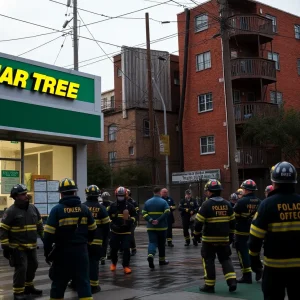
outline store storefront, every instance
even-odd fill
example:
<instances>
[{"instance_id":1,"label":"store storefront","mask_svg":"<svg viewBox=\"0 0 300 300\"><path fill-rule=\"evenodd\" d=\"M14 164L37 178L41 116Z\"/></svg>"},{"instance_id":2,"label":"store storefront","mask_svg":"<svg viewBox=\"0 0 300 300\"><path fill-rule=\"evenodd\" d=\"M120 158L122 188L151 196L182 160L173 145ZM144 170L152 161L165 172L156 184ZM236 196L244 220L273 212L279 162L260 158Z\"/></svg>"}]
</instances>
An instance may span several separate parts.
<instances>
[{"instance_id":1,"label":"store storefront","mask_svg":"<svg viewBox=\"0 0 300 300\"><path fill-rule=\"evenodd\" d=\"M60 68L0 53L0 202L0 212L10 206L14 202L9 196L9 192L12 186L17 183L25 183L30 191L34 198L34 181L39 180L55 181L67 177L75 178L79 188L78 195L84 199L84 192L87 182L87 144L89 143L103 140L103 116L101 112L101 82L99 77Z\"/></svg>"}]
</instances>

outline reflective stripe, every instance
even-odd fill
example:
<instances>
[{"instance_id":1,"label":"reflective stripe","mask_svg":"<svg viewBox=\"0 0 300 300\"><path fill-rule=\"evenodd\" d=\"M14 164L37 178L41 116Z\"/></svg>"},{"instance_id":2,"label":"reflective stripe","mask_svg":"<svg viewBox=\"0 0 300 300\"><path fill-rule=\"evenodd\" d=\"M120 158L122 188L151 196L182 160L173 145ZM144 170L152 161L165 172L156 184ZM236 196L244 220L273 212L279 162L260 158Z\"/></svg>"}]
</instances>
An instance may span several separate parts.
<instances>
[{"instance_id":1,"label":"reflective stripe","mask_svg":"<svg viewBox=\"0 0 300 300\"><path fill-rule=\"evenodd\" d=\"M300 266L300 258L282 259L272 259L265 257L264 258L264 264L269 267L278 268L295 268L295 267L299 268Z\"/></svg>"},{"instance_id":2,"label":"reflective stripe","mask_svg":"<svg viewBox=\"0 0 300 300\"><path fill-rule=\"evenodd\" d=\"M235 233L237 235L248 236L249 234L249 232L240 232L236 230Z\"/></svg>"},{"instance_id":3,"label":"reflective stripe","mask_svg":"<svg viewBox=\"0 0 300 300\"><path fill-rule=\"evenodd\" d=\"M43 224L43 222L41 218L37 223L38 224Z\"/></svg>"},{"instance_id":4,"label":"reflective stripe","mask_svg":"<svg viewBox=\"0 0 300 300\"><path fill-rule=\"evenodd\" d=\"M125 216L122 214L118 214L117 217L119 217L123 218Z\"/></svg>"},{"instance_id":5,"label":"reflective stripe","mask_svg":"<svg viewBox=\"0 0 300 300\"><path fill-rule=\"evenodd\" d=\"M233 233L234 235L235 231L233 228L231 231L230 229L230 233Z\"/></svg>"},{"instance_id":6,"label":"reflective stripe","mask_svg":"<svg viewBox=\"0 0 300 300\"><path fill-rule=\"evenodd\" d=\"M217 280L213 280L205 279L204 282L205 280L205 285L210 286L214 286L216 281Z\"/></svg>"},{"instance_id":7,"label":"reflective stripe","mask_svg":"<svg viewBox=\"0 0 300 300\"><path fill-rule=\"evenodd\" d=\"M64 300L64 298L50 298L50 300Z\"/></svg>"},{"instance_id":8,"label":"reflective stripe","mask_svg":"<svg viewBox=\"0 0 300 300\"><path fill-rule=\"evenodd\" d=\"M99 284L99 280L96 281L90 280L90 285L93 286L98 286Z\"/></svg>"},{"instance_id":9,"label":"reflective stripe","mask_svg":"<svg viewBox=\"0 0 300 300\"><path fill-rule=\"evenodd\" d=\"M163 227L165 228L147 228L147 230L156 231L162 231L167 230L167 227Z\"/></svg>"},{"instance_id":10,"label":"reflective stripe","mask_svg":"<svg viewBox=\"0 0 300 300\"><path fill-rule=\"evenodd\" d=\"M15 294L19 294L24 293L25 289L25 287L18 288L14 287L13 286L13 291Z\"/></svg>"},{"instance_id":11,"label":"reflective stripe","mask_svg":"<svg viewBox=\"0 0 300 300\"><path fill-rule=\"evenodd\" d=\"M252 269L249 267L250 268L246 268L242 269L242 273L248 273L252 272Z\"/></svg>"},{"instance_id":12,"label":"reflective stripe","mask_svg":"<svg viewBox=\"0 0 300 300\"><path fill-rule=\"evenodd\" d=\"M160 215L164 214L164 212L148 212L149 215Z\"/></svg>"},{"instance_id":13,"label":"reflective stripe","mask_svg":"<svg viewBox=\"0 0 300 300\"><path fill-rule=\"evenodd\" d=\"M84 298L79 298L79 300L93 300L93 297L86 297Z\"/></svg>"},{"instance_id":14,"label":"reflective stripe","mask_svg":"<svg viewBox=\"0 0 300 300\"><path fill-rule=\"evenodd\" d=\"M130 218L135 222L136 222L136 219L133 217Z\"/></svg>"},{"instance_id":15,"label":"reflective stripe","mask_svg":"<svg viewBox=\"0 0 300 300\"><path fill-rule=\"evenodd\" d=\"M165 213L170 212L170 209L167 209L163 212Z\"/></svg>"},{"instance_id":16,"label":"reflective stripe","mask_svg":"<svg viewBox=\"0 0 300 300\"><path fill-rule=\"evenodd\" d=\"M14 232L20 232L31 231L35 231L37 230L37 226L35 225L25 225L21 227L11 227L11 230L9 231Z\"/></svg>"},{"instance_id":17,"label":"reflective stripe","mask_svg":"<svg viewBox=\"0 0 300 300\"><path fill-rule=\"evenodd\" d=\"M21 247L25 248L34 249L37 247L37 243L29 244L23 244L9 243L9 247L12 248L23 248Z\"/></svg>"},{"instance_id":18,"label":"reflective stripe","mask_svg":"<svg viewBox=\"0 0 300 300\"><path fill-rule=\"evenodd\" d=\"M230 272L232 273L228 273L224 275L226 280L232 279L236 279L236 273L234 272Z\"/></svg>"},{"instance_id":19,"label":"reflective stripe","mask_svg":"<svg viewBox=\"0 0 300 300\"><path fill-rule=\"evenodd\" d=\"M138 211L139 209L139 207L136 207L135 210Z\"/></svg>"},{"instance_id":20,"label":"reflective stripe","mask_svg":"<svg viewBox=\"0 0 300 300\"><path fill-rule=\"evenodd\" d=\"M254 256L258 256L259 254L259 252L252 252L250 249L249 251L249 255Z\"/></svg>"},{"instance_id":21,"label":"reflective stripe","mask_svg":"<svg viewBox=\"0 0 300 300\"><path fill-rule=\"evenodd\" d=\"M202 241L205 242L229 242L229 236L223 237L211 236L207 237L209 236L202 236Z\"/></svg>"},{"instance_id":22,"label":"reflective stripe","mask_svg":"<svg viewBox=\"0 0 300 300\"><path fill-rule=\"evenodd\" d=\"M103 240L99 239L95 239L89 244L92 245L97 245L102 246L103 242Z\"/></svg>"},{"instance_id":23,"label":"reflective stripe","mask_svg":"<svg viewBox=\"0 0 300 300\"><path fill-rule=\"evenodd\" d=\"M73 225L77 225L79 218L80 217L77 217L73 218L68 218L60 219L59 222L59 226L66 226ZM87 224L87 217L82 217L80 225L81 224Z\"/></svg>"},{"instance_id":24,"label":"reflective stripe","mask_svg":"<svg viewBox=\"0 0 300 300\"><path fill-rule=\"evenodd\" d=\"M262 239L264 238L267 231L263 230L259 228L253 224L251 224L250 230L250 234L258 238Z\"/></svg>"},{"instance_id":25,"label":"reflective stripe","mask_svg":"<svg viewBox=\"0 0 300 300\"><path fill-rule=\"evenodd\" d=\"M225 216L227 217L216 217L206 218L205 221L209 223L225 222L229 222L230 220L229 216Z\"/></svg>"},{"instance_id":26,"label":"reflective stripe","mask_svg":"<svg viewBox=\"0 0 300 300\"><path fill-rule=\"evenodd\" d=\"M144 218L150 215L147 214L144 214L143 216Z\"/></svg>"},{"instance_id":27,"label":"reflective stripe","mask_svg":"<svg viewBox=\"0 0 300 300\"><path fill-rule=\"evenodd\" d=\"M11 228L11 227L3 223L0 223L0 228L2 228L9 231Z\"/></svg>"},{"instance_id":28,"label":"reflective stripe","mask_svg":"<svg viewBox=\"0 0 300 300\"><path fill-rule=\"evenodd\" d=\"M268 226L268 230L272 232L279 232L296 231L300 231L300 222L298 221L294 221L290 222L286 222L274 223L270 223Z\"/></svg>"},{"instance_id":29,"label":"reflective stripe","mask_svg":"<svg viewBox=\"0 0 300 300\"><path fill-rule=\"evenodd\" d=\"M88 226L88 230L96 230L97 228L96 222L94 220L94 223Z\"/></svg>"},{"instance_id":30,"label":"reflective stripe","mask_svg":"<svg viewBox=\"0 0 300 300\"><path fill-rule=\"evenodd\" d=\"M234 213L229 217L230 221L231 221L235 219L235 213Z\"/></svg>"},{"instance_id":31,"label":"reflective stripe","mask_svg":"<svg viewBox=\"0 0 300 300\"><path fill-rule=\"evenodd\" d=\"M194 231L194 235L199 235L201 232Z\"/></svg>"},{"instance_id":32,"label":"reflective stripe","mask_svg":"<svg viewBox=\"0 0 300 300\"><path fill-rule=\"evenodd\" d=\"M165 257L159 257L159 261L165 261Z\"/></svg>"},{"instance_id":33,"label":"reflective stripe","mask_svg":"<svg viewBox=\"0 0 300 300\"><path fill-rule=\"evenodd\" d=\"M121 232L123 233L116 232L112 230L110 231L112 232L119 235L126 235L124 234L128 235L126 234L131 234L131 232Z\"/></svg>"},{"instance_id":34,"label":"reflective stripe","mask_svg":"<svg viewBox=\"0 0 300 300\"><path fill-rule=\"evenodd\" d=\"M106 224L110 222L110 218L108 216L102 219L102 224Z\"/></svg>"},{"instance_id":35,"label":"reflective stripe","mask_svg":"<svg viewBox=\"0 0 300 300\"><path fill-rule=\"evenodd\" d=\"M205 220L205 217L198 213L197 212L196 219L197 221L201 222L205 222L206 218Z\"/></svg>"},{"instance_id":36,"label":"reflective stripe","mask_svg":"<svg viewBox=\"0 0 300 300\"><path fill-rule=\"evenodd\" d=\"M97 225L103 224L102 223L102 221L98 219L95 220L95 221Z\"/></svg>"},{"instance_id":37,"label":"reflective stripe","mask_svg":"<svg viewBox=\"0 0 300 300\"><path fill-rule=\"evenodd\" d=\"M2 245L7 244L9 243L9 239L3 239L1 240L0 241L0 242Z\"/></svg>"},{"instance_id":38,"label":"reflective stripe","mask_svg":"<svg viewBox=\"0 0 300 300\"><path fill-rule=\"evenodd\" d=\"M55 234L56 228L49 225L45 225L44 231L51 234Z\"/></svg>"},{"instance_id":39,"label":"reflective stripe","mask_svg":"<svg viewBox=\"0 0 300 300\"><path fill-rule=\"evenodd\" d=\"M25 287L28 286L33 286L33 282L25 282Z\"/></svg>"}]
</instances>

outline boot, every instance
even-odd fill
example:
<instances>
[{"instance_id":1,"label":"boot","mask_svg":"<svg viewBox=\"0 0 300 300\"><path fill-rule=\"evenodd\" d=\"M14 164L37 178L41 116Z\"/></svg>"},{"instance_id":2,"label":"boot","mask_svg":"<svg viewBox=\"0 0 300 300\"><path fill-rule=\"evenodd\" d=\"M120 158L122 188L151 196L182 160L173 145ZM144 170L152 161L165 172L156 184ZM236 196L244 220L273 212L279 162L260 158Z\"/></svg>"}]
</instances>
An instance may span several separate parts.
<instances>
[{"instance_id":1,"label":"boot","mask_svg":"<svg viewBox=\"0 0 300 300\"><path fill-rule=\"evenodd\" d=\"M130 268L128 267L124 267L124 273L127 274L131 274L132 272Z\"/></svg>"},{"instance_id":2,"label":"boot","mask_svg":"<svg viewBox=\"0 0 300 300\"><path fill-rule=\"evenodd\" d=\"M167 243L168 247L174 247L174 243L173 245L172 241L168 241L168 245Z\"/></svg>"},{"instance_id":3,"label":"boot","mask_svg":"<svg viewBox=\"0 0 300 300\"><path fill-rule=\"evenodd\" d=\"M14 292L14 300L26 300L27 299L25 295L24 294L24 293L15 294Z\"/></svg>"},{"instance_id":4,"label":"boot","mask_svg":"<svg viewBox=\"0 0 300 300\"><path fill-rule=\"evenodd\" d=\"M137 250L136 249L132 249L131 254L131 256L135 256L137 252Z\"/></svg>"},{"instance_id":5,"label":"boot","mask_svg":"<svg viewBox=\"0 0 300 300\"><path fill-rule=\"evenodd\" d=\"M97 293L101 291L101 287L99 285L97 286L91 286L91 290L92 294L93 294Z\"/></svg>"},{"instance_id":6,"label":"boot","mask_svg":"<svg viewBox=\"0 0 300 300\"><path fill-rule=\"evenodd\" d=\"M237 285L236 284L233 284L229 285L229 292L233 292L236 291L237 287Z\"/></svg>"},{"instance_id":7,"label":"boot","mask_svg":"<svg viewBox=\"0 0 300 300\"><path fill-rule=\"evenodd\" d=\"M212 286L204 285L204 286L199 288L199 289L201 292L210 293L215 293L215 289L214 286Z\"/></svg>"},{"instance_id":8,"label":"boot","mask_svg":"<svg viewBox=\"0 0 300 300\"><path fill-rule=\"evenodd\" d=\"M242 283L248 284L252 284L252 273L250 272L246 272L248 273L244 273L242 277L237 281L240 284L244 284Z\"/></svg>"},{"instance_id":9,"label":"boot","mask_svg":"<svg viewBox=\"0 0 300 300\"><path fill-rule=\"evenodd\" d=\"M170 264L169 263L169 261L167 260L163 261L159 261L159 265L161 266Z\"/></svg>"},{"instance_id":10,"label":"boot","mask_svg":"<svg viewBox=\"0 0 300 300\"><path fill-rule=\"evenodd\" d=\"M261 269L257 271L255 276L255 280L258 282L262 277L263 273L263 269Z\"/></svg>"},{"instance_id":11,"label":"boot","mask_svg":"<svg viewBox=\"0 0 300 300\"><path fill-rule=\"evenodd\" d=\"M155 268L154 263L154 258L151 256L150 255L147 259L149 264L149 268L152 269L154 269Z\"/></svg>"},{"instance_id":12,"label":"boot","mask_svg":"<svg viewBox=\"0 0 300 300\"><path fill-rule=\"evenodd\" d=\"M186 247L190 245L190 240L186 240L186 242L184 246L186 246Z\"/></svg>"},{"instance_id":13,"label":"boot","mask_svg":"<svg viewBox=\"0 0 300 300\"><path fill-rule=\"evenodd\" d=\"M193 244L194 246L198 246L198 243L194 237L193 239Z\"/></svg>"},{"instance_id":14,"label":"boot","mask_svg":"<svg viewBox=\"0 0 300 300\"><path fill-rule=\"evenodd\" d=\"M114 264L112 263L110 267L110 271L116 271L116 264Z\"/></svg>"},{"instance_id":15,"label":"boot","mask_svg":"<svg viewBox=\"0 0 300 300\"><path fill-rule=\"evenodd\" d=\"M26 286L25 289L24 294L26 295L30 295L30 294L35 296L39 296L42 295L43 291L35 288L34 286Z\"/></svg>"},{"instance_id":16,"label":"boot","mask_svg":"<svg viewBox=\"0 0 300 300\"><path fill-rule=\"evenodd\" d=\"M237 288L237 283L236 279L231 279L227 281L229 288L229 292L234 292Z\"/></svg>"}]
</instances>

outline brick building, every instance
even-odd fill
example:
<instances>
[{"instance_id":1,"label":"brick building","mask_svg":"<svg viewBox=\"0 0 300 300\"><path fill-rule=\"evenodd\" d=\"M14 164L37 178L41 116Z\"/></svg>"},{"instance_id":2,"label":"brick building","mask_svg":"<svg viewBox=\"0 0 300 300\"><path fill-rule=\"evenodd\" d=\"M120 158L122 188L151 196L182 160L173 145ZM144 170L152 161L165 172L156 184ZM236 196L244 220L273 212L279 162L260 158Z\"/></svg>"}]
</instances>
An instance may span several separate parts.
<instances>
[{"instance_id":1,"label":"brick building","mask_svg":"<svg viewBox=\"0 0 300 300\"><path fill-rule=\"evenodd\" d=\"M233 101L236 127L237 155L240 181L250 177L262 184L261 178L269 176L269 167L282 158L279 149L263 148L243 138L243 124L255 114L271 114L277 111L280 104L284 102L287 107L294 107L300 109L300 17L254 1L240 0L229 0L230 17L228 21L229 27L231 58L231 78L233 94L233 98L226 101ZM184 141L185 171L190 171L212 169L220 169L222 182L230 182L227 122L226 103L224 92L222 49L221 38L216 36L220 32L219 9L217 0L212 0L190 10L190 19L188 63L187 88L183 123ZM184 54L184 35L179 34L180 64L180 70L183 70ZM178 17L178 32L185 32L185 13L180 13Z\"/></svg>"},{"instance_id":2,"label":"brick building","mask_svg":"<svg viewBox=\"0 0 300 300\"><path fill-rule=\"evenodd\" d=\"M102 93L102 110L104 114L104 142L92 145L89 149L89 156L95 158L100 158L104 162L110 164L112 168L118 168L127 166L133 164L140 164L151 169L150 146L150 127L148 115L146 51L145 49L123 47L121 54L114 56L114 90L112 90ZM179 75L179 60L178 56L170 55L168 52L151 50L152 73L163 97L166 105L167 114L168 134L170 138L170 144L169 169L170 173L178 171L179 165L178 140L178 134L177 129L180 94ZM155 88L153 88L154 99L153 103L155 118L156 171L157 183L161 184L165 183L165 157L159 154L159 135L164 133L163 111L161 101Z\"/></svg>"}]
</instances>

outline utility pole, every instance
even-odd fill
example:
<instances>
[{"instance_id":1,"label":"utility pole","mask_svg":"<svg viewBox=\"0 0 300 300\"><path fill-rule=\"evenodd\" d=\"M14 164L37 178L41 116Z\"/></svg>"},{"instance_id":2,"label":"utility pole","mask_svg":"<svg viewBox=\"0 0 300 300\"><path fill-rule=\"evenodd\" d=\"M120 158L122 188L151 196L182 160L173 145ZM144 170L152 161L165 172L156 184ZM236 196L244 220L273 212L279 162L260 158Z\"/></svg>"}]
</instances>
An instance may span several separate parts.
<instances>
[{"instance_id":1,"label":"utility pole","mask_svg":"<svg viewBox=\"0 0 300 300\"><path fill-rule=\"evenodd\" d=\"M155 123L153 109L153 90L152 81L151 60L150 39L149 17L148 13L145 14L146 26L146 34L147 56L147 63L148 85L148 104L149 112L150 134L150 151L152 175L152 184L155 185L156 183L156 176L155 155L155 142L154 138L155 130Z\"/></svg>"},{"instance_id":2,"label":"utility pole","mask_svg":"<svg viewBox=\"0 0 300 300\"><path fill-rule=\"evenodd\" d=\"M77 10L77 0L73 0L73 30L74 48L74 70L77 70L78 72L78 59L79 61L78 54L78 27Z\"/></svg>"},{"instance_id":3,"label":"utility pole","mask_svg":"<svg viewBox=\"0 0 300 300\"><path fill-rule=\"evenodd\" d=\"M235 122L233 101L232 84L231 73L230 50L228 30L228 25L227 27L229 9L227 0L218 0L220 8L221 20L221 34L223 50L223 63L224 79L226 99L227 119L228 140L229 146L230 171L231 179L231 192L237 189L239 185L238 169L237 165L236 156L237 150L236 141L236 137Z\"/></svg>"}]
</instances>

